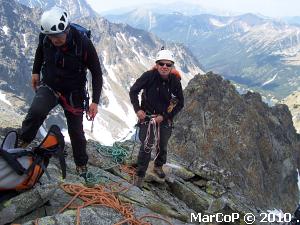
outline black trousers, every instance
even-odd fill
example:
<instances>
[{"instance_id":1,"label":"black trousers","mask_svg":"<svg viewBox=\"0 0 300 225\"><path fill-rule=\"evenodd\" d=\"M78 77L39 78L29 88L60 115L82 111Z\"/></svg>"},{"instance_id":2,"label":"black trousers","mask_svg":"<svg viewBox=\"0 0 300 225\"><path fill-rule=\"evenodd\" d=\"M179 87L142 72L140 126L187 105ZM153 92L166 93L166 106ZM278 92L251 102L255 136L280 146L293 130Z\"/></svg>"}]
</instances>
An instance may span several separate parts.
<instances>
[{"instance_id":1,"label":"black trousers","mask_svg":"<svg viewBox=\"0 0 300 225\"><path fill-rule=\"evenodd\" d=\"M137 176L142 177L144 177L150 161L151 159L151 151L148 149L145 150L145 140L147 135L148 123L143 123L139 125L140 130L139 131L139 138L142 144L141 145L138 156L138 162ZM166 163L167 159L167 148L168 142L172 132L172 127L168 125L169 124L163 122L160 126L160 136L159 149L159 153L155 160L154 165L157 166L162 166ZM151 126L151 130L148 142L149 145L153 145L154 139L153 130Z\"/></svg>"},{"instance_id":2,"label":"black trousers","mask_svg":"<svg viewBox=\"0 0 300 225\"><path fill-rule=\"evenodd\" d=\"M24 141L30 143L35 137L40 127L43 123L49 113L56 105L60 104L58 99L52 90L45 86L41 86L37 91L27 114L23 122L20 134L20 138ZM75 115L69 111L63 110L67 121L68 131L70 138L73 151L74 161L77 166L81 166L86 165L88 160L88 156L86 152L86 140L84 135L83 126L83 112L79 115ZM72 101L73 106L77 108L83 108L84 100L84 91L79 91L77 92L73 92L68 94L64 94L70 105L70 101Z\"/></svg>"}]
</instances>

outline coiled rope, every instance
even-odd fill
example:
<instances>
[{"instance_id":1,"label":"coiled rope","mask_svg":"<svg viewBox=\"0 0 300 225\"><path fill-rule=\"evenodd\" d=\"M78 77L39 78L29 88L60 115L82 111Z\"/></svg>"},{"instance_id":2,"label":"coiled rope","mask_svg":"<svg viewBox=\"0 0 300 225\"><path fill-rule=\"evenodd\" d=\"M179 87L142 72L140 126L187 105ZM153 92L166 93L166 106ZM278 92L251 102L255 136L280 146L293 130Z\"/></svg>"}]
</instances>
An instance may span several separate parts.
<instances>
[{"instance_id":1,"label":"coiled rope","mask_svg":"<svg viewBox=\"0 0 300 225\"><path fill-rule=\"evenodd\" d=\"M146 136L144 143L144 151L147 153L151 153L152 150L157 150L154 160L155 161L159 154L160 149L159 145L160 141L160 126L156 121L154 117L152 117L148 123L147 131ZM150 141L151 135L151 131L153 131L153 142L151 145Z\"/></svg>"},{"instance_id":2,"label":"coiled rope","mask_svg":"<svg viewBox=\"0 0 300 225\"><path fill-rule=\"evenodd\" d=\"M82 205L75 207L77 209L76 218L76 224L80 225L80 209L91 205L96 206L106 206L114 209L121 213L126 219L122 221L115 224L116 225L120 225L126 223L132 225L151 225L149 222L143 221L144 218L149 217L159 219L164 221L170 225L172 225L172 223L165 219L155 215L151 215L147 214L139 218L134 218L134 211L132 205L128 203L123 203L117 198L116 193L120 193L120 192L128 190L128 187L122 188L117 189L119 190L114 190L116 185L112 185L107 188L101 185L98 185L92 188L85 187L81 185L73 184L62 184L61 187L64 191L73 196L73 197L66 206L61 209L58 213L62 213L66 209L70 207L73 202L76 198L80 198L84 202Z\"/></svg>"}]
</instances>

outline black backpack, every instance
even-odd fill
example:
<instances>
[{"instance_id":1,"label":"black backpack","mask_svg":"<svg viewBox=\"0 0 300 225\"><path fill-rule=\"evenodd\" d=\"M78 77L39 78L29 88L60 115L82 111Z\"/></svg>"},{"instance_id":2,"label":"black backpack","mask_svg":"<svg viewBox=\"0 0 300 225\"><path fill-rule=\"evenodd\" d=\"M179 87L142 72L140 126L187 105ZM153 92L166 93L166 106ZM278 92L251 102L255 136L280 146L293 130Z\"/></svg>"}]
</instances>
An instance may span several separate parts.
<instances>
[{"instance_id":1,"label":"black backpack","mask_svg":"<svg viewBox=\"0 0 300 225\"><path fill-rule=\"evenodd\" d=\"M70 23L70 26L74 28L78 31L84 36L86 36L89 40L91 37L91 30L86 29L86 28L81 26L81 25L74 23Z\"/></svg>"}]
</instances>

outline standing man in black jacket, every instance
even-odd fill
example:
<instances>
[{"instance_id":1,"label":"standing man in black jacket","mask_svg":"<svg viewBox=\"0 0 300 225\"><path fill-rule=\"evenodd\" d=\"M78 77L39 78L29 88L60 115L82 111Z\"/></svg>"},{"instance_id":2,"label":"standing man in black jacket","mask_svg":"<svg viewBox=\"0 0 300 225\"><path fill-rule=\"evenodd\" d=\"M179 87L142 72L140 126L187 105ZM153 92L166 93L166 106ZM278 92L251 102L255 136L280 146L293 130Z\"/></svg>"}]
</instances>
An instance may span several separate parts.
<instances>
[{"instance_id":1,"label":"standing man in black jacket","mask_svg":"<svg viewBox=\"0 0 300 225\"><path fill-rule=\"evenodd\" d=\"M39 43L36 51L32 74L32 86L36 93L27 115L22 124L20 135L20 146L25 146L34 139L39 128L46 118L48 114L55 106L59 104L63 107L66 118L73 151L74 160L78 174L85 177L87 170L88 157L86 151L86 141L83 129L83 114L86 102L86 92L85 88L86 82L87 69L91 70L92 78L92 102L89 106L88 114L91 118L95 117L98 111L98 105L102 87L102 73L98 56L96 51L90 39L74 27L70 25L68 15L66 11L58 7L53 7L48 11L44 12L41 18L41 31Z\"/></svg>"},{"instance_id":2,"label":"standing man in black jacket","mask_svg":"<svg viewBox=\"0 0 300 225\"><path fill-rule=\"evenodd\" d=\"M179 78L170 72L174 66L174 57L171 51L167 50L162 50L158 52L156 59L156 68L147 72L143 73L141 77L137 79L131 88L129 93L131 101L139 121L140 126L139 137L142 143L138 157L138 164L136 185L139 187L143 187L143 182L151 157L151 148L149 152L148 146L155 145L155 139L159 142L156 147L157 153L154 163L154 171L160 178L164 178L165 174L162 167L167 161L167 146L172 130L172 123L173 117L184 107L184 100L180 78ZM154 135L147 132L151 123L155 125L148 131L158 130L158 136L155 138ZM143 90L141 105L139 102L138 96L141 90Z\"/></svg>"}]
</instances>

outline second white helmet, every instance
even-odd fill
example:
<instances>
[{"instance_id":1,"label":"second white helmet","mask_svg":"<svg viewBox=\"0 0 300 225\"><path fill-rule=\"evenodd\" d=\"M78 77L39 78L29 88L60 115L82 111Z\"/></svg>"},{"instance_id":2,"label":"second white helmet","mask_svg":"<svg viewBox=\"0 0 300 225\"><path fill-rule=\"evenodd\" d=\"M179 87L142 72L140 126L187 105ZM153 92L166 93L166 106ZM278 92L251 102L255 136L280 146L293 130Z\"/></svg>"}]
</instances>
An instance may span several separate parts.
<instances>
[{"instance_id":1,"label":"second white helmet","mask_svg":"<svg viewBox=\"0 0 300 225\"><path fill-rule=\"evenodd\" d=\"M173 53L169 50L161 50L157 53L156 58L156 62L160 61L161 60L168 60L173 62L173 63L175 62Z\"/></svg>"},{"instance_id":2,"label":"second white helmet","mask_svg":"<svg viewBox=\"0 0 300 225\"><path fill-rule=\"evenodd\" d=\"M55 6L49 10L44 12L41 18L41 32L45 34L57 34L61 33L65 31L69 24L69 20L67 12L63 9Z\"/></svg>"}]
</instances>

